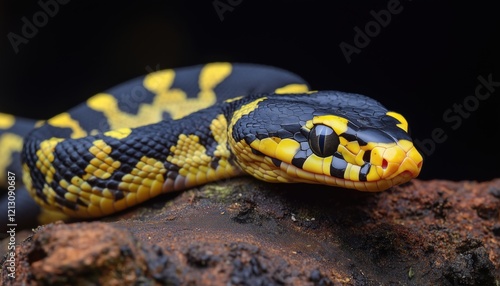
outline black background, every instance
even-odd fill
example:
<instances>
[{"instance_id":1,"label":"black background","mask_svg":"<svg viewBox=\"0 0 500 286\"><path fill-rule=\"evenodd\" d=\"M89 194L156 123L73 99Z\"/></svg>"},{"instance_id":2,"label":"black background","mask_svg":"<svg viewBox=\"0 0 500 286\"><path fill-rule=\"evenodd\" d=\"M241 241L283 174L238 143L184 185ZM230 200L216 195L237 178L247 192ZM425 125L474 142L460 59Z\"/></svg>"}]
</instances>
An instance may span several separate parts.
<instances>
[{"instance_id":1,"label":"black background","mask_svg":"<svg viewBox=\"0 0 500 286\"><path fill-rule=\"evenodd\" d=\"M37 1L0 1L0 111L33 118L48 118L81 102L90 96L121 82L154 70L217 61L252 62L276 66L295 72L307 80L314 89L331 89L365 94L382 102L387 108L403 113L409 122L413 137L420 142L430 142L433 130L440 127L447 140L435 144L434 151L425 151L425 160L421 179L486 180L500 176L500 142L494 137L499 135L500 87L486 100L480 100L467 118L460 114L461 123L446 121L442 115L456 104L471 103L481 76L500 82L499 57L500 17L492 5L458 3L450 1L401 0L397 14L393 14L388 24L373 33L369 43L347 61L339 46L343 42L354 46L355 26L362 30L375 19L370 11L379 12L395 1L339 1L327 4L317 1L256 1L244 0L170 1L71 1L66 4L58 4L58 11L51 16L26 43L19 44L17 54L8 37L9 32L22 36L23 16L33 23L33 16L43 10ZM214 2L235 6L219 15L214 7Z\"/></svg>"}]
</instances>

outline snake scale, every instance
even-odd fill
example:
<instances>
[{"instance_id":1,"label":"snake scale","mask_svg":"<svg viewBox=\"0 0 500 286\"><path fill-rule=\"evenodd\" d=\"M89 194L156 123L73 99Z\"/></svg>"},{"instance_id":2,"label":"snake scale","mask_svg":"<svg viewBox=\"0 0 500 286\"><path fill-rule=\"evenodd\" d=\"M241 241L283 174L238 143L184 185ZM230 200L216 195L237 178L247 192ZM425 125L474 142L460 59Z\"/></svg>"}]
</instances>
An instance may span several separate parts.
<instances>
[{"instance_id":1,"label":"snake scale","mask_svg":"<svg viewBox=\"0 0 500 286\"><path fill-rule=\"evenodd\" d=\"M381 191L410 180L419 174L423 159L414 146L408 132L408 123L402 115L388 110L378 102L363 95L334 91L311 91L305 81L291 72L264 65L220 63L157 71L124 83L92 97L80 105L45 121L36 122L0 113L0 181L5 187L7 170L22 175L23 184L38 205L45 209L83 218L105 216L143 202L162 193L181 190L221 179L247 174L264 181L278 183L292 183L297 182L328 185L365 191Z\"/></svg>"}]
</instances>

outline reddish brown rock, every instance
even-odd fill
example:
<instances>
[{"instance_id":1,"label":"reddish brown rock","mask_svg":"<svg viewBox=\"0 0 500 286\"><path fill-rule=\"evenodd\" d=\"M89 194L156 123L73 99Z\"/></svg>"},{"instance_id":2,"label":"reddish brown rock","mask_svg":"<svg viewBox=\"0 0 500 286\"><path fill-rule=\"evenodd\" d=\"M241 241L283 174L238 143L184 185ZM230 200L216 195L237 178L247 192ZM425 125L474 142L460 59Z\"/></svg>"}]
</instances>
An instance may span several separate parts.
<instances>
[{"instance_id":1,"label":"reddish brown rock","mask_svg":"<svg viewBox=\"0 0 500 286\"><path fill-rule=\"evenodd\" d=\"M488 182L415 181L382 193L363 193L320 186L300 185L273 185L245 178L209 185L181 193L163 196L127 212L92 223L55 224L42 227L30 238L17 247L16 280L9 279L5 263L2 274L3 285L90 285L309 285L496 285L500 276L499 217L500 195L500 179Z\"/></svg>"}]
</instances>

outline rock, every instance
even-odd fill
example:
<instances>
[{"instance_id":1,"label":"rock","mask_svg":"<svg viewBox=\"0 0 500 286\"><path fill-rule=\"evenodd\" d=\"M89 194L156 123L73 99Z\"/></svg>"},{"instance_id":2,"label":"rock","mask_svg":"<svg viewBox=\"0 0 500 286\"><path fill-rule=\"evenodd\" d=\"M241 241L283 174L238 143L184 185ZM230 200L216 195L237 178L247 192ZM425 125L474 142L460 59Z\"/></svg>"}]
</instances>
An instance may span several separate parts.
<instances>
[{"instance_id":1,"label":"rock","mask_svg":"<svg viewBox=\"0 0 500 286\"><path fill-rule=\"evenodd\" d=\"M52 224L38 228L32 236L16 247L15 279L9 279L8 261L4 261L2 275L3 285L95 285L384 285L496 285L500 276L500 249L498 239L500 221L498 209L500 199L493 190L500 189L500 179L482 183L473 182L425 181L416 180L381 193L364 193L322 186L274 184L267 184L246 177L212 184L179 193L162 196L138 207L98 221Z\"/></svg>"}]
</instances>

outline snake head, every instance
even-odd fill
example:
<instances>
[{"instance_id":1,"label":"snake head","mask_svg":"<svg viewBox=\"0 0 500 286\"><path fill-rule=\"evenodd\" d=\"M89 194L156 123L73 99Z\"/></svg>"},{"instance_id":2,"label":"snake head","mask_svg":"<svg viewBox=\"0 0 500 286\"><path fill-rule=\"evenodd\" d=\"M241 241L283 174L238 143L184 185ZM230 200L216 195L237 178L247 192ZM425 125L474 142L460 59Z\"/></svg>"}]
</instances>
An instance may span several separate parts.
<instances>
[{"instance_id":1,"label":"snake head","mask_svg":"<svg viewBox=\"0 0 500 286\"><path fill-rule=\"evenodd\" d=\"M408 132L408 124L405 118L398 113L389 111L378 102L362 95L330 91L314 92L308 96L286 95L272 95L249 102L234 114L230 127L230 145L241 169L263 180L274 182L301 182L323 184L367 191L381 191L398 184L404 183L419 175L423 159L413 144Z\"/></svg>"}]
</instances>

